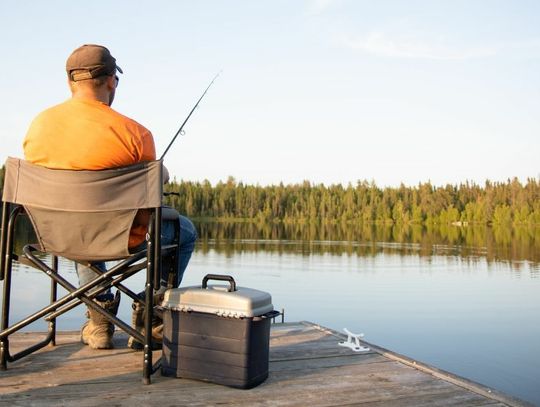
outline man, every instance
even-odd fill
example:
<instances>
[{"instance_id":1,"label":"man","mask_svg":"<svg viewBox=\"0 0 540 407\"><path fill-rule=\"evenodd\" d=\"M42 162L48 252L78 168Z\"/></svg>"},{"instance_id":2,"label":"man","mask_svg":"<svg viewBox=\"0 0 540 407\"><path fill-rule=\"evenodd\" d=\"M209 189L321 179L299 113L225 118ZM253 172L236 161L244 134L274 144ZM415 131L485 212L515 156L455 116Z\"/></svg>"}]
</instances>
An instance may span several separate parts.
<instances>
[{"instance_id":1,"label":"man","mask_svg":"<svg viewBox=\"0 0 540 407\"><path fill-rule=\"evenodd\" d=\"M156 159L154 142L151 132L135 121L114 111L111 107L119 81L118 73L123 73L108 49L100 45L88 44L75 49L66 61L66 69L72 97L66 101L50 108L39 114L31 124L23 144L26 161L54 169L87 170L97 170L118 167ZM95 349L111 349L114 326L94 310L89 309L88 320L81 329L81 341ZM197 236L195 228L189 219L178 215L180 227L180 245L177 268L179 285L192 253ZM130 234L129 247L134 248L144 245L148 220L145 211L140 211L134 221ZM119 291L115 297L110 291L95 297L101 306L116 314L120 300ZM91 269L77 264L78 282L82 285L97 277ZM162 239L164 244L170 243L174 234L174 225L166 222L162 228ZM133 324L139 331L143 328L141 307L134 303ZM130 346L139 349L141 345L130 337ZM155 339L159 340L159 320L156 324ZM93 264L104 271L106 266L100 262Z\"/></svg>"}]
</instances>

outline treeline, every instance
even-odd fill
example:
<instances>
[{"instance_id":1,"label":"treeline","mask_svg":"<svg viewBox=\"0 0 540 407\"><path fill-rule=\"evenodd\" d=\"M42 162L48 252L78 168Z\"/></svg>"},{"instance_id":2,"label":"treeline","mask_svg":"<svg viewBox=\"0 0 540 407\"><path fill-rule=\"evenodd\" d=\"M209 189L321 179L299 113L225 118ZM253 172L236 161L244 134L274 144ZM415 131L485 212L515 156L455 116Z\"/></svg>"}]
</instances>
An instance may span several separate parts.
<instances>
[{"instance_id":1,"label":"treeline","mask_svg":"<svg viewBox=\"0 0 540 407\"><path fill-rule=\"evenodd\" d=\"M167 203L188 216L195 218L239 219L268 222L301 223L324 223L429 224L540 225L540 182L532 178L523 184L516 178L503 182L487 182L482 186L468 181L458 185L435 186L428 182L413 186L405 186L380 188L374 182L360 181L352 186L313 184L308 181L299 184L262 186L245 184L230 177L227 181L213 185L209 182L174 181L166 186L166 191L179 193L167 197Z\"/></svg>"},{"instance_id":2,"label":"treeline","mask_svg":"<svg viewBox=\"0 0 540 407\"><path fill-rule=\"evenodd\" d=\"M405 186L380 188L373 182L362 181L345 186L338 184L328 186L307 181L299 184L261 186L245 184L229 177L227 181L213 185L209 182L173 181L164 188L168 192L176 192L179 196L171 195L165 198L167 204L173 206L181 213L196 219L238 219L261 222L306 223L400 224L423 225L438 224L529 225L540 225L540 181L531 177L523 184L516 178L502 182L486 181L483 187L470 181L457 185L435 186L428 182L413 186ZM0 169L0 186L3 186L4 168Z\"/></svg>"}]
</instances>

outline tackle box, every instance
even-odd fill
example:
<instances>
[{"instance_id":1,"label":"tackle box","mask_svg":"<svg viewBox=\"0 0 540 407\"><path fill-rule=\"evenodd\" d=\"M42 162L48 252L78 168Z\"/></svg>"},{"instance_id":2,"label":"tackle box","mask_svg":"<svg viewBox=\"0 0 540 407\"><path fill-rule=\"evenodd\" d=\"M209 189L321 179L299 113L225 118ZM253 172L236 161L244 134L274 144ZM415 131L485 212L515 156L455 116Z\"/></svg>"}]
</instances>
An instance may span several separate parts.
<instances>
[{"instance_id":1,"label":"tackle box","mask_svg":"<svg viewBox=\"0 0 540 407\"><path fill-rule=\"evenodd\" d=\"M232 276L209 274L204 277L201 286L196 286L167 290L161 305L163 309L163 336L162 375L202 380L239 388L251 388L263 382L268 377L270 321L280 313L273 310L270 293L237 286ZM208 285L209 280L227 281L228 285Z\"/></svg>"}]
</instances>

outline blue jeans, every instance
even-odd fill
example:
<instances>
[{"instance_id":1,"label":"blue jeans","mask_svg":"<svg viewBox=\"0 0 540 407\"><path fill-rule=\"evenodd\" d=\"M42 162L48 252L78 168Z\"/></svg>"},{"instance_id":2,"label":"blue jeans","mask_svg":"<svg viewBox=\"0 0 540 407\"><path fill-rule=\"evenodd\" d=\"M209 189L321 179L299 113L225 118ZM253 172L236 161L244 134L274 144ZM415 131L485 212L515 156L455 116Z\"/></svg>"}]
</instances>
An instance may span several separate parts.
<instances>
[{"instance_id":1,"label":"blue jeans","mask_svg":"<svg viewBox=\"0 0 540 407\"><path fill-rule=\"evenodd\" d=\"M177 260L177 280L173 285L178 288L182 280L183 275L191 257L198 236L195 228L192 222L186 217L178 214L178 221L180 228L179 244ZM94 279L97 275L91 268L75 263L79 281L79 285L83 285ZM174 221L168 221L162 222L161 239L162 245L172 244L174 237ZM112 299L112 294L110 290L95 297L99 301L104 301ZM92 265L97 267L103 271L106 271L105 262L93 262ZM161 279L163 285L167 285L167 276L164 269ZM137 249L142 249L147 245L144 243Z\"/></svg>"}]
</instances>

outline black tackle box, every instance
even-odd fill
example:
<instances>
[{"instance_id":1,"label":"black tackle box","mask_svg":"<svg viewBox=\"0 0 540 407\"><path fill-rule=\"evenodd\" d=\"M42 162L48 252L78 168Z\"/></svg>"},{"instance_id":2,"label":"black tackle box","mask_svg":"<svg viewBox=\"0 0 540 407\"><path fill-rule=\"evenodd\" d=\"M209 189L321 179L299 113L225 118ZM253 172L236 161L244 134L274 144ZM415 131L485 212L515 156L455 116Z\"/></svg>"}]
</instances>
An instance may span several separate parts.
<instances>
[{"instance_id":1,"label":"black tackle box","mask_svg":"<svg viewBox=\"0 0 540 407\"><path fill-rule=\"evenodd\" d=\"M251 388L263 382L268 376L270 321L280 313L274 311L270 294L265 292L249 288L237 287L232 276L209 274L201 281L203 285L167 290L162 303L163 311L163 342L162 375L168 376L203 380L239 388ZM227 281L228 285L208 285L209 280Z\"/></svg>"}]
</instances>

